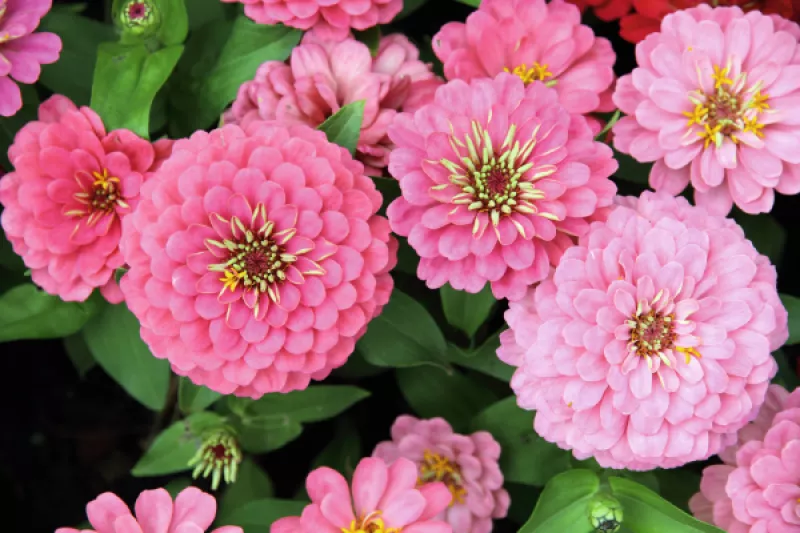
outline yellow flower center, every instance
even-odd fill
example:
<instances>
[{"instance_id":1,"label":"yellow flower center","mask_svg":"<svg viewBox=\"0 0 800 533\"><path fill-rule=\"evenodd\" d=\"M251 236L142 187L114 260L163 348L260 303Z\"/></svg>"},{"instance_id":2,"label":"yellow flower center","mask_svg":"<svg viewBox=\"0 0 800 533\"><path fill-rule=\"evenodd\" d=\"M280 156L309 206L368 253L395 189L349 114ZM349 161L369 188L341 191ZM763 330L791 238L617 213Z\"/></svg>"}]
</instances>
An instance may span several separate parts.
<instances>
[{"instance_id":1,"label":"yellow flower center","mask_svg":"<svg viewBox=\"0 0 800 533\"><path fill-rule=\"evenodd\" d=\"M380 511L373 511L373 512L360 519L354 520L351 523L349 528L341 528L341 533L400 533L401 528L386 528L384 522L379 516L383 513Z\"/></svg>"},{"instance_id":2,"label":"yellow flower center","mask_svg":"<svg viewBox=\"0 0 800 533\"><path fill-rule=\"evenodd\" d=\"M129 204L123 199L120 188L120 179L110 175L108 169L103 168L102 172L94 171L90 174L84 171L79 172L76 179L81 186L81 191L73 195L76 201L85 207L66 211L64 215L80 217L88 216L88 225L94 225L104 215L113 213L116 207L128 208Z\"/></svg>"},{"instance_id":3,"label":"yellow flower center","mask_svg":"<svg viewBox=\"0 0 800 533\"><path fill-rule=\"evenodd\" d=\"M525 63L524 63L513 68L513 70L506 67L504 70L517 76L527 85L536 81L543 81L553 77L553 73L548 70L548 64L541 64L535 61L529 69ZM546 83L546 85L551 86L556 84L556 80L551 80Z\"/></svg>"},{"instance_id":4,"label":"yellow flower center","mask_svg":"<svg viewBox=\"0 0 800 533\"><path fill-rule=\"evenodd\" d=\"M467 492L463 485L463 479L461 475L460 467L454 462L445 457L427 450L424 453L423 460L419 467L418 487L430 482L444 482L452 495L451 506L457 503L464 503Z\"/></svg>"}]
</instances>

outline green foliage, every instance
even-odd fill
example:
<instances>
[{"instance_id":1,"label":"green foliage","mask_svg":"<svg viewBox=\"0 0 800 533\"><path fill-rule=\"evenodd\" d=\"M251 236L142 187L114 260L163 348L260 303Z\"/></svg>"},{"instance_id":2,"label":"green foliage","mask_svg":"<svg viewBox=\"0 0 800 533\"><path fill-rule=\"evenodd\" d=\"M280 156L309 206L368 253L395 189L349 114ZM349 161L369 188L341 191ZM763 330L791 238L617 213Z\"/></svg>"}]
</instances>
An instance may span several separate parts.
<instances>
[{"instance_id":1,"label":"green foliage","mask_svg":"<svg viewBox=\"0 0 800 533\"><path fill-rule=\"evenodd\" d=\"M0 150L3 154L0 158L0 165L4 171L11 171L12 167L8 159L7 152L14 140L16 133L29 121L36 120L39 103L39 98L35 87L31 85L20 85L23 107L13 117L0 117ZM0 231L0 267L15 270L22 263L20 258L13 253L10 245Z\"/></svg>"},{"instance_id":2,"label":"green foliage","mask_svg":"<svg viewBox=\"0 0 800 533\"><path fill-rule=\"evenodd\" d=\"M218 22L224 19L232 18L231 16L235 11L235 6L223 3L218 0L192 0L186 3L189 29L193 30L197 29L210 22Z\"/></svg>"},{"instance_id":3,"label":"green foliage","mask_svg":"<svg viewBox=\"0 0 800 533\"><path fill-rule=\"evenodd\" d=\"M364 111L366 100L360 100L343 106L340 110L320 125L318 129L324 132L330 142L337 144L347 149L351 155L355 153L363 120Z\"/></svg>"},{"instance_id":4,"label":"green foliage","mask_svg":"<svg viewBox=\"0 0 800 533\"><path fill-rule=\"evenodd\" d=\"M751 240L756 249L761 253L767 256L773 264L779 265L781 261L784 247L786 240L786 231L770 214L749 215L737 210L734 215L734 219L743 229L747 238Z\"/></svg>"},{"instance_id":5,"label":"green foliage","mask_svg":"<svg viewBox=\"0 0 800 533\"><path fill-rule=\"evenodd\" d=\"M476 8L480 6L480 0L458 0L459 2L472 6Z\"/></svg>"},{"instance_id":6,"label":"green foliage","mask_svg":"<svg viewBox=\"0 0 800 533\"><path fill-rule=\"evenodd\" d=\"M269 533L271 524L278 519L288 516L299 516L308 502L274 499L260 499L246 503L230 514L225 522L218 521L218 525L234 525L242 527L248 533Z\"/></svg>"},{"instance_id":7,"label":"green foliage","mask_svg":"<svg viewBox=\"0 0 800 533\"><path fill-rule=\"evenodd\" d=\"M219 524L229 524L231 515L252 500L271 498L274 492L272 482L266 473L251 459L244 459L239 467L236 482L227 487L220 502L217 520Z\"/></svg>"},{"instance_id":8,"label":"green foliage","mask_svg":"<svg viewBox=\"0 0 800 533\"><path fill-rule=\"evenodd\" d=\"M423 6L428 0L404 0L403 5L403 9L394 20L397 21L404 19Z\"/></svg>"},{"instance_id":9,"label":"green foliage","mask_svg":"<svg viewBox=\"0 0 800 533\"><path fill-rule=\"evenodd\" d=\"M792 345L800 342L800 298L799 298L785 294L780 294L781 301L788 312L788 319L789 337L785 345Z\"/></svg>"},{"instance_id":10,"label":"green foliage","mask_svg":"<svg viewBox=\"0 0 800 533\"><path fill-rule=\"evenodd\" d=\"M97 364L81 333L76 333L63 339L63 344L66 352L76 370L81 378L85 376L87 372L96 366Z\"/></svg>"},{"instance_id":11,"label":"green foliage","mask_svg":"<svg viewBox=\"0 0 800 533\"><path fill-rule=\"evenodd\" d=\"M439 290L445 316L450 324L464 332L470 337L474 336L477 331L490 315L497 301L492 293L489 283L478 293L474 294L454 289L448 283Z\"/></svg>"},{"instance_id":12,"label":"green foliage","mask_svg":"<svg viewBox=\"0 0 800 533\"><path fill-rule=\"evenodd\" d=\"M209 407L223 395L219 393L211 390L206 387L193 384L188 378L183 377L180 380L178 391L178 403L180 410L186 413L197 412L202 411Z\"/></svg>"},{"instance_id":13,"label":"green foliage","mask_svg":"<svg viewBox=\"0 0 800 533\"><path fill-rule=\"evenodd\" d=\"M85 302L66 302L55 296L45 293L29 282L17 286L0 295L0 342L5 342L23 339L41 339L58 338L68 336L80 330L98 309L98 298L91 298Z\"/></svg>"},{"instance_id":14,"label":"green foliage","mask_svg":"<svg viewBox=\"0 0 800 533\"><path fill-rule=\"evenodd\" d=\"M562 473L552 478L547 484L536 504L535 510L528 521L520 528L519 533L563 533L568 531L572 533L590 533L594 530L589 521L589 504L592 497L596 494L600 487L600 480L596 474L590 471L581 469Z\"/></svg>"},{"instance_id":15,"label":"green foliage","mask_svg":"<svg viewBox=\"0 0 800 533\"><path fill-rule=\"evenodd\" d=\"M314 460L312 464L312 469L326 466L338 471L347 477L351 477L357 464L362 457L361 442L357 428L350 417L344 417L337 426L336 432L331 441Z\"/></svg>"},{"instance_id":16,"label":"green foliage","mask_svg":"<svg viewBox=\"0 0 800 533\"><path fill-rule=\"evenodd\" d=\"M449 344L448 349L448 360L456 365L474 370L493 377L505 382L509 382L515 370L515 368L503 362L497 357L496 352L500 345L500 332L487 339L479 348L472 350L463 350L454 344Z\"/></svg>"},{"instance_id":17,"label":"green foliage","mask_svg":"<svg viewBox=\"0 0 800 533\"><path fill-rule=\"evenodd\" d=\"M619 168L614 174L615 177L644 186L647 186L649 182L649 176L652 163L640 163L634 159L629 155L614 151L614 157L619 164Z\"/></svg>"},{"instance_id":18,"label":"green foliage","mask_svg":"<svg viewBox=\"0 0 800 533\"><path fill-rule=\"evenodd\" d=\"M354 30L354 35L355 39L365 44L369 49L372 56L376 56L378 51L382 35L380 26L377 25L362 31Z\"/></svg>"},{"instance_id":19,"label":"green foliage","mask_svg":"<svg viewBox=\"0 0 800 533\"><path fill-rule=\"evenodd\" d=\"M660 469L655 472L659 487L659 494L665 499L684 511L689 511L688 504L690 498L697 492L700 485L701 476L697 473L687 469Z\"/></svg>"},{"instance_id":20,"label":"green foliage","mask_svg":"<svg viewBox=\"0 0 800 533\"><path fill-rule=\"evenodd\" d=\"M618 109L611 114L602 130L595 136L595 140L602 141L606 135L613 127L617 123L621 117L621 111Z\"/></svg>"}]
</instances>

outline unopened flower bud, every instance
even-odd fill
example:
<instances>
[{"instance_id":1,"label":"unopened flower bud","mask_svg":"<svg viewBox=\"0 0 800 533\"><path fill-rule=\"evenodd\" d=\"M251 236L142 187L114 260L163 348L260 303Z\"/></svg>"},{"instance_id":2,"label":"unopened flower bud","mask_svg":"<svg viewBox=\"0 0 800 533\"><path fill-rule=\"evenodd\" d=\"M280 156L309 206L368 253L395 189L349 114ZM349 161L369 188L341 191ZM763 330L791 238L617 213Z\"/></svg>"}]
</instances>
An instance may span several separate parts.
<instances>
[{"instance_id":1,"label":"unopened flower bud","mask_svg":"<svg viewBox=\"0 0 800 533\"><path fill-rule=\"evenodd\" d=\"M123 0L114 3L118 6L114 11L117 21L125 32L135 35L142 35L146 33L154 33L159 27L161 20L161 13L155 0Z\"/></svg>"},{"instance_id":2,"label":"unopened flower bud","mask_svg":"<svg viewBox=\"0 0 800 533\"><path fill-rule=\"evenodd\" d=\"M593 498L589 504L589 519L592 526L597 533L616 533L620 529L623 519L623 511L622 506L618 500L607 494L600 493Z\"/></svg>"},{"instance_id":3,"label":"unopened flower bud","mask_svg":"<svg viewBox=\"0 0 800 533\"><path fill-rule=\"evenodd\" d=\"M242 460L241 450L233 432L224 428L215 430L207 434L194 457L189 461L188 466L194 466L193 478L201 477L206 478L212 475L212 490L217 490L221 479L228 484L235 482L239 464Z\"/></svg>"}]
</instances>

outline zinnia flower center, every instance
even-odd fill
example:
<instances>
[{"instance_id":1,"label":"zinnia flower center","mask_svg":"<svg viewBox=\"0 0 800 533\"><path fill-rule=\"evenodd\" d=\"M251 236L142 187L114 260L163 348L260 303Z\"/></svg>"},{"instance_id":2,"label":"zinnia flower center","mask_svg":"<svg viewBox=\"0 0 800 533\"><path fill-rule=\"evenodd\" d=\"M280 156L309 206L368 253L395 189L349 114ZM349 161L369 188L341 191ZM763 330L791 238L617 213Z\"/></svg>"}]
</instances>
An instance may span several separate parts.
<instances>
[{"instance_id":1,"label":"zinnia flower center","mask_svg":"<svg viewBox=\"0 0 800 533\"><path fill-rule=\"evenodd\" d=\"M147 14L147 6L142 2L132 2L128 7L128 17L133 20L144 18Z\"/></svg>"},{"instance_id":2,"label":"zinnia flower center","mask_svg":"<svg viewBox=\"0 0 800 533\"><path fill-rule=\"evenodd\" d=\"M221 479L228 483L235 482L238 466L242 459L240 447L234 435L225 428L211 433L204 438L203 442L193 458L189 461L188 466L194 466L193 478L212 476L212 488L216 490Z\"/></svg>"},{"instance_id":3,"label":"zinnia flower center","mask_svg":"<svg viewBox=\"0 0 800 533\"><path fill-rule=\"evenodd\" d=\"M453 497L450 505L457 503L464 503L467 492L463 485L463 480L459 466L454 462L436 453L426 450L422 462L419 466L419 471L418 486L431 482L443 482L449 489Z\"/></svg>"},{"instance_id":4,"label":"zinnia flower center","mask_svg":"<svg viewBox=\"0 0 800 533\"><path fill-rule=\"evenodd\" d=\"M382 511L373 511L373 512L360 519L352 521L349 528L341 528L342 533L399 533L401 528L386 528L384 523L380 516Z\"/></svg>"},{"instance_id":5,"label":"zinnia flower center","mask_svg":"<svg viewBox=\"0 0 800 533\"><path fill-rule=\"evenodd\" d=\"M696 134L703 140L706 149L712 144L719 147L726 136L737 144L739 140L737 135L749 132L760 138L764 138L764 124L759 123L759 115L771 107L767 102L769 95L760 93L761 81L748 86L746 73L741 73L734 79L729 77L730 65L724 68L715 64L712 76L714 89L706 94L702 88L689 93L688 97L695 106L694 110L683 112L687 119L688 135Z\"/></svg>"},{"instance_id":6,"label":"zinnia flower center","mask_svg":"<svg viewBox=\"0 0 800 533\"><path fill-rule=\"evenodd\" d=\"M504 70L517 76L524 82L526 86L536 81L543 81L553 77L553 73L548 70L548 64L541 64L535 61L529 69L525 63L524 63L513 68L513 70L506 67ZM556 84L557 80L552 80L545 83L548 86L552 86Z\"/></svg>"},{"instance_id":7,"label":"zinnia flower center","mask_svg":"<svg viewBox=\"0 0 800 533\"><path fill-rule=\"evenodd\" d=\"M87 224L92 225L105 215L113 213L117 207L128 208L129 206L122 196L120 189L120 179L110 175L106 168L101 172L94 171L91 175L84 171L79 172L76 176L76 180L81 187L81 191L73 196L76 201L86 207L79 209L75 209L65 212L67 216L89 216Z\"/></svg>"}]
</instances>

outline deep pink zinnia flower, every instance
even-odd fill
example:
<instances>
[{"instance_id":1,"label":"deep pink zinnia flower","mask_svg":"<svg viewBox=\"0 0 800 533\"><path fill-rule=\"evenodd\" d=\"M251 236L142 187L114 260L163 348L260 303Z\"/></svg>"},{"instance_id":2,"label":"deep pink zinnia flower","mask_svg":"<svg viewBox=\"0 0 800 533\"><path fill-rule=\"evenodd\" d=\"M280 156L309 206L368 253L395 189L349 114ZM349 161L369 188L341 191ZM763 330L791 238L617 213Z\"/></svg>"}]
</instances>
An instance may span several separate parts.
<instances>
[{"instance_id":1,"label":"deep pink zinnia flower","mask_svg":"<svg viewBox=\"0 0 800 533\"><path fill-rule=\"evenodd\" d=\"M542 81L556 90L563 106L571 113L585 113L612 111L614 107L610 97L614 76L613 67L615 55L609 40L596 37L590 27L580 24L580 13L577 7L562 0L554 0L548 3L543 0L483 0L477 10L468 17L466 23L452 22L445 25L433 38L434 51L444 64L444 73L449 80L460 79L467 81L484 77L493 77L504 71L515 73L527 84L536 81Z\"/></svg>"},{"instance_id":2,"label":"deep pink zinnia flower","mask_svg":"<svg viewBox=\"0 0 800 533\"><path fill-rule=\"evenodd\" d=\"M216 501L214 497L194 487L188 487L179 493L173 502L172 498L165 489L148 490L141 493L135 503L135 517L127 505L117 496L111 492L102 494L87 505L87 516L94 530L79 530L72 528L59 528L54 533L203 533L210 527L216 515ZM212 533L243 533L242 528L235 526L225 526L214 529Z\"/></svg>"},{"instance_id":3,"label":"deep pink zinnia flower","mask_svg":"<svg viewBox=\"0 0 800 533\"><path fill-rule=\"evenodd\" d=\"M387 212L394 231L406 237L421 258L417 275L433 289L449 282L454 288L475 293L490 281L495 297L516 299L522 296L529 285L544 279L566 249L589 228L589 219L611 203L616 189L609 177L617 167L609 147L595 142L584 117L570 114L560 105L555 92L541 84L524 85L516 76L503 73L493 80L453 81L437 90L434 102L411 114L400 115L390 129L390 138L398 147L391 153L389 171L399 182L403 194L390 205Z\"/></svg>"},{"instance_id":4,"label":"deep pink zinnia flower","mask_svg":"<svg viewBox=\"0 0 800 533\"><path fill-rule=\"evenodd\" d=\"M368 173L379 176L387 163L392 146L387 135L387 129L398 111L412 111L431 100L435 89L441 84L429 67L418 59L419 51L406 37L396 34L382 38L377 56L373 59L367 46L351 38L338 42L307 39L293 50L289 64L276 61L265 62L258 70L255 79L242 85L233 106L224 116L224 123L245 125L252 120L276 120L289 124L305 124L316 127L338 111L342 106L365 99L364 117L357 149L357 157L367 165Z\"/></svg>"},{"instance_id":5,"label":"deep pink zinnia flower","mask_svg":"<svg viewBox=\"0 0 800 533\"><path fill-rule=\"evenodd\" d=\"M33 85L40 77L41 65L54 63L59 57L62 46L61 40L56 34L44 32L34 33L41 20L52 8L52 0L0 0L0 115L8 117L14 115L22 106L21 92L16 82Z\"/></svg>"},{"instance_id":6,"label":"deep pink zinnia flower","mask_svg":"<svg viewBox=\"0 0 800 533\"><path fill-rule=\"evenodd\" d=\"M321 467L311 472L306 481L306 486L311 502L303 511L301 516L281 518L271 525L271 533L356 533L363 531L378 533L453 533L451 525L435 518L451 502L451 495L444 483L431 483L417 488L417 468L413 462L401 458L389 466L381 459L370 457L361 460L355 469L351 488L341 474L327 467Z\"/></svg>"},{"instance_id":7,"label":"deep pink zinnia flower","mask_svg":"<svg viewBox=\"0 0 800 533\"><path fill-rule=\"evenodd\" d=\"M774 191L791 195L800 192L800 129L794 112L800 99L800 48L796 37L787 30L777 30L773 19L755 10L745 14L738 7L714 8L704 5L669 15L663 19L660 32L650 35L636 47L638 66L632 73L620 79L613 99L626 116L614 128L616 148L643 162L655 161L650 176L650 185L655 189L678 195L690 182L695 190L695 202L716 214L727 214L734 203L747 213L770 212L774 201Z\"/></svg>"},{"instance_id":8,"label":"deep pink zinnia flower","mask_svg":"<svg viewBox=\"0 0 800 533\"><path fill-rule=\"evenodd\" d=\"M9 241L31 271L32 280L46 291L68 301L84 301L96 287L112 302L121 302L121 294L114 278L115 270L124 264L119 248L122 218L133 211L138 201L139 190L154 163L154 150L150 143L127 130L118 130L107 133L98 115L87 107L78 108L65 97L56 94L39 107L39 121L30 122L19 131L9 151L9 157L15 169L0 180L0 202L5 208L0 219Z\"/></svg>"},{"instance_id":9,"label":"deep pink zinnia flower","mask_svg":"<svg viewBox=\"0 0 800 533\"><path fill-rule=\"evenodd\" d=\"M442 418L423 420L404 415L397 418L391 429L392 440L379 443L372 456L380 458L391 464L401 458L412 460L418 467L418 486L441 481L445 483L453 498L449 507L441 512L438 518L447 521L452 527L454 533L489 533L493 528L493 519L505 518L510 502L508 492L503 489L503 475L499 467L500 446L490 433L481 431L468 435L456 434L448 423Z\"/></svg>"},{"instance_id":10,"label":"deep pink zinnia flower","mask_svg":"<svg viewBox=\"0 0 800 533\"><path fill-rule=\"evenodd\" d=\"M380 24L389 23L402 9L404 0L221 0L228 3L238 2L244 4L245 14L257 23L272 25L282 23L287 26L304 30L312 29L318 33L323 33L332 38L341 38L348 34L351 29L364 30Z\"/></svg>"},{"instance_id":11,"label":"deep pink zinnia flower","mask_svg":"<svg viewBox=\"0 0 800 533\"><path fill-rule=\"evenodd\" d=\"M777 366L770 353L788 338L787 316L776 291L776 269L758 253L736 223L666 194L645 192L639 199L625 197L604 223L596 222L576 246L566 251L552 278L531 289L521 302L513 302L506 316L510 329L502 334L498 357L518 368L511 383L521 407L536 410L535 429L543 437L582 458L594 456L602 466L640 470L675 467L711 456L736 441L736 432L750 421L762 403Z\"/></svg>"},{"instance_id":12,"label":"deep pink zinnia flower","mask_svg":"<svg viewBox=\"0 0 800 533\"><path fill-rule=\"evenodd\" d=\"M800 530L800 390L795 390L785 401L784 408L776 414L760 436L744 443L737 451L733 460L725 464L705 467L701 482L701 491L688 502L695 517L722 528L729 533L793 533Z\"/></svg>"},{"instance_id":13,"label":"deep pink zinnia flower","mask_svg":"<svg viewBox=\"0 0 800 533\"><path fill-rule=\"evenodd\" d=\"M126 221L122 249L130 269L120 282L128 305L142 323L141 334L156 357L169 359L175 372L219 392L255 397L274 391L286 392L307 387L311 379L322 379L345 362L369 322L388 300L393 286L389 272L396 260L396 246L386 219L375 215L383 199L373 183L344 149L328 142L323 133L304 126L286 126L276 123L252 122L244 129L229 125L209 133L199 132L174 144L172 154L142 189L142 200L136 212Z\"/></svg>"}]
</instances>

